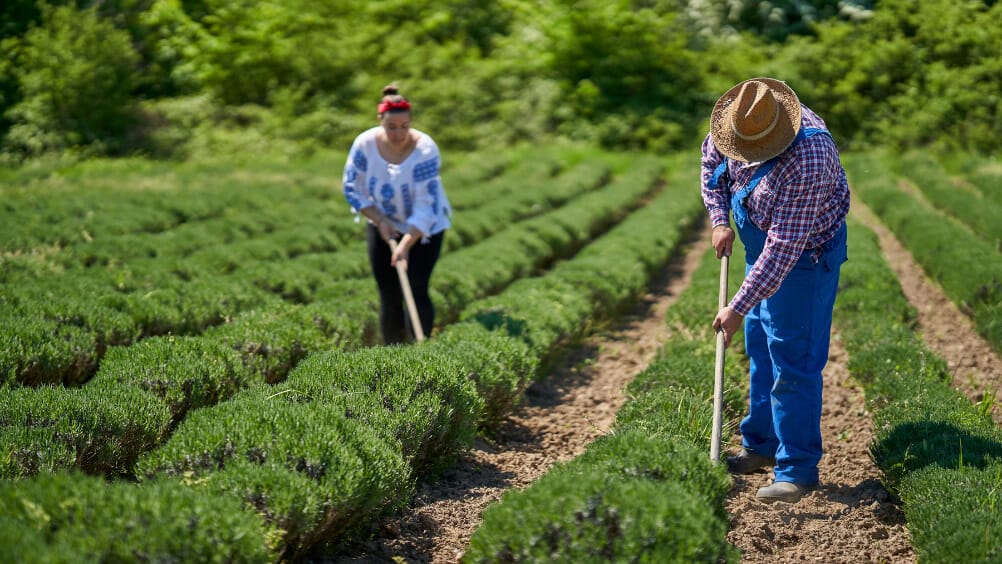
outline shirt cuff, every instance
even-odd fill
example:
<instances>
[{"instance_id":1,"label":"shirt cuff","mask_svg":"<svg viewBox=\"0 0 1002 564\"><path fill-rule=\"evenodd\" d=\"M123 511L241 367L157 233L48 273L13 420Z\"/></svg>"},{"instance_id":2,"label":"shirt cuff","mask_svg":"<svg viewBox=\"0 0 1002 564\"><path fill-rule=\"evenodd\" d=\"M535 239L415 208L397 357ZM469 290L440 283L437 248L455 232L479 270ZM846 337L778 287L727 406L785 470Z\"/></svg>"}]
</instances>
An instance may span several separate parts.
<instances>
[{"instance_id":1,"label":"shirt cuff","mask_svg":"<svg viewBox=\"0 0 1002 564\"><path fill-rule=\"evenodd\" d=\"M722 225L730 226L729 214L729 210L725 208L712 208L709 212L712 227L716 227Z\"/></svg>"},{"instance_id":2,"label":"shirt cuff","mask_svg":"<svg viewBox=\"0 0 1002 564\"><path fill-rule=\"evenodd\" d=\"M746 293L739 291L728 305L732 310L744 317L748 315L755 304L752 298Z\"/></svg>"}]
</instances>

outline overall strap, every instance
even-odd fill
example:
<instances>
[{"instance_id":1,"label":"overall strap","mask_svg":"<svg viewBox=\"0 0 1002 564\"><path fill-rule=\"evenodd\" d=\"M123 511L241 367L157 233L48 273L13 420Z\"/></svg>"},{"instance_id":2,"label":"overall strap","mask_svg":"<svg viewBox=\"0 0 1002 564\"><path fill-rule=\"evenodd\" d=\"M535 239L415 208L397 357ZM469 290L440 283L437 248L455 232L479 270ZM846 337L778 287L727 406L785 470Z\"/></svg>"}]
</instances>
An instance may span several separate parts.
<instances>
[{"instance_id":1,"label":"overall strap","mask_svg":"<svg viewBox=\"0 0 1002 564\"><path fill-rule=\"evenodd\" d=\"M719 187L718 183L720 179L727 171L727 159L728 158L724 157L722 162L717 166L712 175L709 183L709 187L711 190L715 190Z\"/></svg>"},{"instance_id":2,"label":"overall strap","mask_svg":"<svg viewBox=\"0 0 1002 564\"><path fill-rule=\"evenodd\" d=\"M754 189L764 176L768 174L776 165L778 162L778 158L773 158L761 164L749 181L734 197L736 201L743 201L747 196Z\"/></svg>"},{"instance_id":3,"label":"overall strap","mask_svg":"<svg viewBox=\"0 0 1002 564\"><path fill-rule=\"evenodd\" d=\"M798 133L797 137L793 143L796 143L803 139L809 138L819 134L823 134L826 135L834 141L834 139L829 131L825 129L821 128L810 127L808 128L802 128Z\"/></svg>"}]
</instances>

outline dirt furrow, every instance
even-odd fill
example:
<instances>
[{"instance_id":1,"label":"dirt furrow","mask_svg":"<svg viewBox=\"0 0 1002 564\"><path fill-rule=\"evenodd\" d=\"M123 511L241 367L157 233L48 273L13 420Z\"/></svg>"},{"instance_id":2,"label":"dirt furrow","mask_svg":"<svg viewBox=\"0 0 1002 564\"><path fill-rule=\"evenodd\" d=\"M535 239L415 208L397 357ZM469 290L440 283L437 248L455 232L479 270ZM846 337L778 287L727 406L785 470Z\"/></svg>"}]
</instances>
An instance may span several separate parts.
<instances>
[{"instance_id":1,"label":"dirt furrow","mask_svg":"<svg viewBox=\"0 0 1002 564\"><path fill-rule=\"evenodd\" d=\"M433 482L418 484L417 493L403 513L382 523L373 539L329 558L338 562L458 562L485 509L511 488L523 489L540 477L555 462L568 460L582 453L588 444L609 431L624 400L624 389L634 376L647 367L670 334L664 314L686 287L709 245L709 230L702 230L691 240L682 256L673 262L651 283L649 292L633 310L570 351L544 380L530 387L521 407L503 422L492 441L478 440L453 468Z\"/></svg>"}]
</instances>

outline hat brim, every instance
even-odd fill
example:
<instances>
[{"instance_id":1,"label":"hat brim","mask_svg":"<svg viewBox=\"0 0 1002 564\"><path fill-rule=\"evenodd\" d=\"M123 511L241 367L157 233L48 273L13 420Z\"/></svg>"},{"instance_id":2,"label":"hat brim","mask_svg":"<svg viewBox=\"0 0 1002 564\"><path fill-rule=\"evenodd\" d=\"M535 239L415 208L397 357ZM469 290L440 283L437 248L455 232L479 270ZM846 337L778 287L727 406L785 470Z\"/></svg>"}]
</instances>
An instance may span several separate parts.
<instances>
[{"instance_id":1,"label":"hat brim","mask_svg":"<svg viewBox=\"0 0 1002 564\"><path fill-rule=\"evenodd\" d=\"M787 149L793 142L799 132L802 116L801 105L795 92L782 81L770 78L761 77L747 80L734 86L718 99L711 113L710 128L711 138L717 149L727 157L745 162L760 162L773 158ZM763 138L755 140L745 140L737 136L732 127L733 102L737 97L743 85L751 81L758 81L766 84L772 91L780 106L780 116L773 130Z\"/></svg>"}]
</instances>

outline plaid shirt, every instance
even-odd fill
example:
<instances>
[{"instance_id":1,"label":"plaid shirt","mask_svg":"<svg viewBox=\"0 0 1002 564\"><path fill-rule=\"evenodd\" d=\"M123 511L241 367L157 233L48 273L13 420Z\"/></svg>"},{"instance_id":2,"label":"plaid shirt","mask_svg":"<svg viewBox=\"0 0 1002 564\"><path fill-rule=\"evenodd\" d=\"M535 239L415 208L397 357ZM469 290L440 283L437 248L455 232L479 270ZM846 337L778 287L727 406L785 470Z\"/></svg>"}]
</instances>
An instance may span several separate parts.
<instances>
[{"instance_id":1,"label":"plaid shirt","mask_svg":"<svg viewBox=\"0 0 1002 564\"><path fill-rule=\"evenodd\" d=\"M833 237L842 224L849 208L850 195L844 169L841 165L837 148L828 135L817 135L800 142L780 154L774 168L764 176L745 201L749 217L754 224L766 232L766 245L728 306L744 317L758 303L774 294L805 250L817 248ZM728 225L732 192L747 184L761 163L747 163L728 159L728 174L721 178L717 190L708 190L707 185L714 171L724 158L707 135L702 146L702 196L713 226ZM801 126L827 129L822 119L803 105ZM813 257L816 262L820 255L819 251Z\"/></svg>"}]
</instances>

